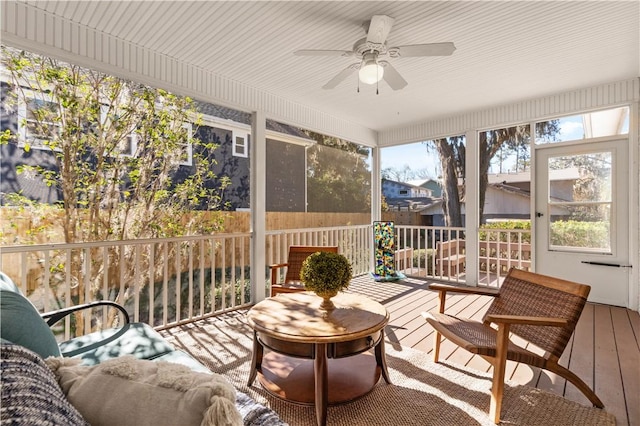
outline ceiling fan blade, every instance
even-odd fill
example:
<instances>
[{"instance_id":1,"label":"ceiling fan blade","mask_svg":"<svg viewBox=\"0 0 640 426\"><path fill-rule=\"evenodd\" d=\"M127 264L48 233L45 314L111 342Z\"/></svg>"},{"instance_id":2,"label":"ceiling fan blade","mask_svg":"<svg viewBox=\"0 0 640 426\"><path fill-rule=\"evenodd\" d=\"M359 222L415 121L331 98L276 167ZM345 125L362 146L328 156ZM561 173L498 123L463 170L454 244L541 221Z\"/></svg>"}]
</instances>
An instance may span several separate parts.
<instances>
[{"instance_id":1,"label":"ceiling fan blade","mask_svg":"<svg viewBox=\"0 0 640 426\"><path fill-rule=\"evenodd\" d=\"M380 44L384 44L387 38L392 26L394 22L394 19L388 16L384 15L374 15L369 23L369 27L367 31L367 36L366 41L372 43Z\"/></svg>"},{"instance_id":2,"label":"ceiling fan blade","mask_svg":"<svg viewBox=\"0 0 640 426\"><path fill-rule=\"evenodd\" d=\"M383 78L387 83L394 90L399 90L407 86L407 82L389 62L385 61L378 62L384 67L384 71Z\"/></svg>"},{"instance_id":3,"label":"ceiling fan blade","mask_svg":"<svg viewBox=\"0 0 640 426\"><path fill-rule=\"evenodd\" d=\"M335 50L297 50L292 53L297 56L342 56L347 57L353 55L353 51Z\"/></svg>"},{"instance_id":4,"label":"ceiling fan blade","mask_svg":"<svg viewBox=\"0 0 640 426\"><path fill-rule=\"evenodd\" d=\"M345 80L348 76L352 74L358 66L360 64L356 63L350 65L339 73L329 81L321 88L326 89L332 89L336 87L340 83Z\"/></svg>"},{"instance_id":5,"label":"ceiling fan blade","mask_svg":"<svg viewBox=\"0 0 640 426\"><path fill-rule=\"evenodd\" d=\"M444 42L442 43L419 44L394 47L389 49L391 55L392 50L397 50L397 53L392 56L407 57L439 56L450 56L456 49L454 43L450 42Z\"/></svg>"}]
</instances>

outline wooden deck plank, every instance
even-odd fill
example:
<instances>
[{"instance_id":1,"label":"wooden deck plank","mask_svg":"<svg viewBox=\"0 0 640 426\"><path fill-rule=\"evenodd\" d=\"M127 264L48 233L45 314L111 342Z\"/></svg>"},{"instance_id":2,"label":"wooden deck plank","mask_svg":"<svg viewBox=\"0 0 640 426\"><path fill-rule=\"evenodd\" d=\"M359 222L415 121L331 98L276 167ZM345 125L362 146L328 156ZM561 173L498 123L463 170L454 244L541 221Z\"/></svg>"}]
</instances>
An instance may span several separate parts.
<instances>
[{"instance_id":1,"label":"wooden deck plank","mask_svg":"<svg viewBox=\"0 0 640 426\"><path fill-rule=\"evenodd\" d=\"M594 323L595 319L594 308L593 304L587 304L584 309L576 327L574 333L573 345L566 348L570 353L569 369L581 378L590 388L594 388L593 376L594 366ZM589 405L589 401L576 387L569 383L567 383L564 390L564 396L569 399L578 402L582 404Z\"/></svg>"},{"instance_id":2,"label":"wooden deck plank","mask_svg":"<svg viewBox=\"0 0 640 426\"><path fill-rule=\"evenodd\" d=\"M607 409L615 414L617 419L623 423L627 423L626 404L625 404L620 367L618 357L611 314L611 307L603 305L595 305L594 308L594 333L595 350L594 365L595 375L594 380L596 393L601 399Z\"/></svg>"},{"instance_id":3,"label":"wooden deck plank","mask_svg":"<svg viewBox=\"0 0 640 426\"><path fill-rule=\"evenodd\" d=\"M539 374L537 383L532 384L540 389L542 389L557 394L564 395L567 380L554 373L537 368ZM560 358L559 363L561 365L568 368L571 357L571 352L575 337L575 332L570 339L565 350Z\"/></svg>"},{"instance_id":4,"label":"wooden deck plank","mask_svg":"<svg viewBox=\"0 0 640 426\"><path fill-rule=\"evenodd\" d=\"M620 365L620 374L622 381L624 395L636 395L638 398L635 403L626 403L626 412L629 424L640 424L640 381L636 379L640 378L640 352L632 344L627 343L636 341L636 337L632 325L631 317L626 309L618 308L613 307L611 311L617 355Z\"/></svg>"}]
</instances>

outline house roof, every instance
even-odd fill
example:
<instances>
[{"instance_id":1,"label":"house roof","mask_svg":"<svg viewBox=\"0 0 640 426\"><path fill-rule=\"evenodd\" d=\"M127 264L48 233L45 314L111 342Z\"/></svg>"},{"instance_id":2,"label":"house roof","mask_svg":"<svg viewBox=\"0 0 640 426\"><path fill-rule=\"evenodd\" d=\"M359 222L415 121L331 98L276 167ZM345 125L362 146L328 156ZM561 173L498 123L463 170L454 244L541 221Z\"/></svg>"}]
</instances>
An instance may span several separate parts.
<instances>
[{"instance_id":1,"label":"house roof","mask_svg":"<svg viewBox=\"0 0 640 426\"><path fill-rule=\"evenodd\" d=\"M1 2L0 25L3 43L48 55L244 111L264 111L268 118L360 143L384 146L450 134L455 131L481 127L495 122L508 123L580 109L594 109L637 99L640 70L640 1L423 1L262 1L165 1L33 1L9 0ZM388 47L453 41L457 50L450 56L385 58L409 84L402 90L392 90L384 80L377 87L358 83L355 72L330 91L321 87L341 71L360 62L352 56L297 56L292 53L300 49L352 50L355 41L367 35L362 24L379 13L394 18L387 40Z\"/></svg>"},{"instance_id":2,"label":"house roof","mask_svg":"<svg viewBox=\"0 0 640 426\"><path fill-rule=\"evenodd\" d=\"M404 210L421 211L427 208L440 202L442 199L438 199L429 197L416 197L414 198L385 198L387 205L396 209Z\"/></svg>"},{"instance_id":3,"label":"house roof","mask_svg":"<svg viewBox=\"0 0 640 426\"><path fill-rule=\"evenodd\" d=\"M415 188L420 190L424 190L426 189L418 185L413 184L410 182L403 182L395 181L390 179L382 178L383 183L387 182L400 186L411 188Z\"/></svg>"},{"instance_id":4,"label":"house roof","mask_svg":"<svg viewBox=\"0 0 640 426\"><path fill-rule=\"evenodd\" d=\"M198 111L203 114L225 120L250 126L251 124L251 114L246 112L241 111L214 104L196 101L196 106ZM266 119L266 129L280 134L289 136L294 138L298 138L310 144L315 142L300 129L294 126L278 122L271 119Z\"/></svg>"},{"instance_id":5,"label":"house roof","mask_svg":"<svg viewBox=\"0 0 640 426\"><path fill-rule=\"evenodd\" d=\"M490 184L495 184L502 183L506 184L511 183L515 183L530 182L531 178L530 170L525 172L513 173L508 173L488 174L488 180ZM570 180L574 180L579 179L580 173L578 168L566 168L568 169L556 170L549 170L549 178L551 181Z\"/></svg>"}]
</instances>

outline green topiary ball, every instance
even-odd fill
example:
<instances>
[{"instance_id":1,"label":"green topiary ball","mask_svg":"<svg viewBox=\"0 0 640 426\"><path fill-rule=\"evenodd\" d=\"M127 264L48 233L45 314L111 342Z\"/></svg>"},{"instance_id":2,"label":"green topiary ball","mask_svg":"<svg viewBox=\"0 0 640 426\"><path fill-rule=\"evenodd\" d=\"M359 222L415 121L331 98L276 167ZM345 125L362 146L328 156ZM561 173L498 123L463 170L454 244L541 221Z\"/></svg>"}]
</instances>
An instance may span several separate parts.
<instances>
[{"instance_id":1,"label":"green topiary ball","mask_svg":"<svg viewBox=\"0 0 640 426\"><path fill-rule=\"evenodd\" d=\"M336 293L348 287L352 278L352 266L346 257L338 253L324 252L316 252L306 258L301 267L300 278L304 284L306 289L314 292L319 295Z\"/></svg>"}]
</instances>

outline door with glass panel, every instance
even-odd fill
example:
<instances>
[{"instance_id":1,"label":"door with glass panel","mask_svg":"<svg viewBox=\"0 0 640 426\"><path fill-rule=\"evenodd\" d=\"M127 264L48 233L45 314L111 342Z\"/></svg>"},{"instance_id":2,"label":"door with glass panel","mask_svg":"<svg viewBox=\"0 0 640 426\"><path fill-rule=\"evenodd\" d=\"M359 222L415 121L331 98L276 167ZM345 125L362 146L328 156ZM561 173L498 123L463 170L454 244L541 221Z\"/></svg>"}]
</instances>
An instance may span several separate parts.
<instances>
[{"instance_id":1,"label":"door with glass panel","mask_svg":"<svg viewBox=\"0 0 640 426\"><path fill-rule=\"evenodd\" d=\"M547 146L536 150L535 164L536 178L535 248L537 272L592 285L589 301L627 307L629 294L629 269L628 143L628 139L619 140L572 144L561 146Z\"/></svg>"}]
</instances>

